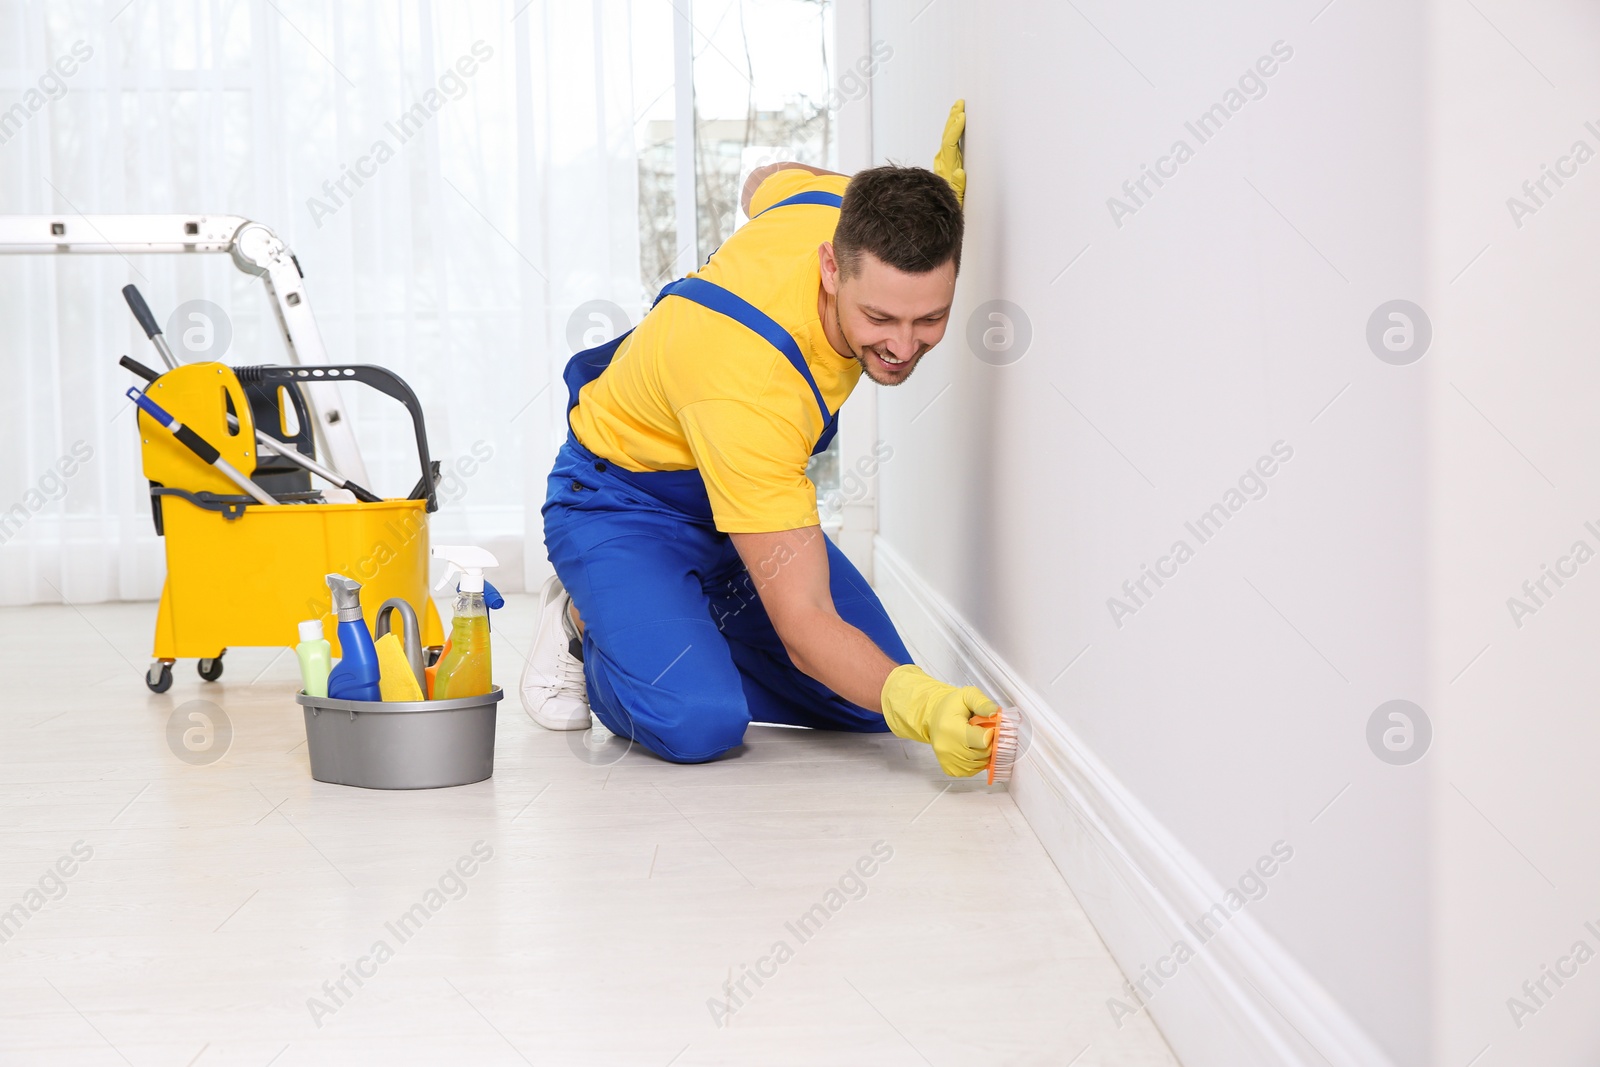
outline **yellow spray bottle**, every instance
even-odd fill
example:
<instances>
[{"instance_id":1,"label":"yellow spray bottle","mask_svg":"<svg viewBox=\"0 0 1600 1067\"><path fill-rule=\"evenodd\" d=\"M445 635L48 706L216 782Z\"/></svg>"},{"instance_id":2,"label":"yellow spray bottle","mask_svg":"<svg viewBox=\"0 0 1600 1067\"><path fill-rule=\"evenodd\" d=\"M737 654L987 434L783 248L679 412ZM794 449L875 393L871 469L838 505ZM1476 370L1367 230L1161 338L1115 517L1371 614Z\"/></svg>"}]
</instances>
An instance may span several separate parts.
<instances>
[{"instance_id":1,"label":"yellow spray bottle","mask_svg":"<svg viewBox=\"0 0 1600 1067\"><path fill-rule=\"evenodd\" d=\"M488 611L484 597L484 569L497 566L497 559L486 550L475 546L435 546L430 554L447 562L447 571L438 588L445 588L458 573L460 578L448 651L439 662L433 685L432 699L441 700L488 694L492 687L492 678Z\"/></svg>"}]
</instances>

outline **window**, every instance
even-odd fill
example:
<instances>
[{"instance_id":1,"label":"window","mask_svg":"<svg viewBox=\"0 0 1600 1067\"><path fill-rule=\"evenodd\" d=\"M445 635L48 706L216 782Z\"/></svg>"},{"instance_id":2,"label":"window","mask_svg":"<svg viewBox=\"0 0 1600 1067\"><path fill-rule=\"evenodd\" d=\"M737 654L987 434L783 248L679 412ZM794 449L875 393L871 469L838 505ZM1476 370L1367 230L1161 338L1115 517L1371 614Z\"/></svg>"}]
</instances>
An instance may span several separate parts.
<instances>
[{"instance_id":1,"label":"window","mask_svg":"<svg viewBox=\"0 0 1600 1067\"><path fill-rule=\"evenodd\" d=\"M767 163L790 160L821 167L834 167L833 115L827 103L833 39L832 0L676 0L672 3L634 6L634 78L642 302L647 308L661 286L703 263L744 220L738 196L750 171ZM838 485L837 443L812 461L809 472L821 499ZM674 48L689 45L693 94L678 94ZM694 213L679 211L680 163L693 167ZM679 136L687 129L691 142L680 146ZM687 12L689 26L675 24ZM692 223L694 235L679 234Z\"/></svg>"}]
</instances>

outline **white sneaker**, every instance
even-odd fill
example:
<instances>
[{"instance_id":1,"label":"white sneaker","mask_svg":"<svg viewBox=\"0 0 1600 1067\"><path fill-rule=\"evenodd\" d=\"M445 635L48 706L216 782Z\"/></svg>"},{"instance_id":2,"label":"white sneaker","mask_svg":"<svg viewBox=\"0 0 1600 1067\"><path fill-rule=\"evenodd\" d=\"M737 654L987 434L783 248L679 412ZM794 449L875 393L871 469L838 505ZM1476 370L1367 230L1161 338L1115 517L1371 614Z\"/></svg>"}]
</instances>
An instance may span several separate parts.
<instances>
[{"instance_id":1,"label":"white sneaker","mask_svg":"<svg viewBox=\"0 0 1600 1067\"><path fill-rule=\"evenodd\" d=\"M587 730L590 726L590 713L582 662L571 653L569 646L575 634L568 613L570 599L556 576L551 576L541 590L538 628L520 683L522 702L530 717L541 726L554 731Z\"/></svg>"}]
</instances>

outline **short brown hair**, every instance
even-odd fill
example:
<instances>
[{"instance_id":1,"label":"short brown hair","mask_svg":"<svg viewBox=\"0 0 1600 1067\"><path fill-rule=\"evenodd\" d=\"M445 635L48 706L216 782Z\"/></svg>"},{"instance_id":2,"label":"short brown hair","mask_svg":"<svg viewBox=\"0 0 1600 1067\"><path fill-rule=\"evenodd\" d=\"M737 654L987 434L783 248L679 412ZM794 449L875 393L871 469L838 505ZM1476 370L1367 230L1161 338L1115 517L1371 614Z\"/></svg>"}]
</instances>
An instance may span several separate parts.
<instances>
[{"instance_id":1,"label":"short brown hair","mask_svg":"<svg viewBox=\"0 0 1600 1067\"><path fill-rule=\"evenodd\" d=\"M949 183L928 169L890 164L856 172L847 186L832 244L842 277L858 273L861 253L867 252L887 265L908 273L922 274L952 262L959 272L963 233L962 207Z\"/></svg>"}]
</instances>

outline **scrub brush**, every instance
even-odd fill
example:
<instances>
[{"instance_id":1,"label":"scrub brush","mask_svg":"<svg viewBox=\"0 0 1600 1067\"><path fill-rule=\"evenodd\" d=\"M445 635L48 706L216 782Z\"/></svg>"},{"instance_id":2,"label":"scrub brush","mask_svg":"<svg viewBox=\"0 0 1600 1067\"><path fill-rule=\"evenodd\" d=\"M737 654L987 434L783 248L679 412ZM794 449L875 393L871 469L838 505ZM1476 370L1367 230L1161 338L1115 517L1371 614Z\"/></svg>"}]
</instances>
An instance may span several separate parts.
<instances>
[{"instance_id":1,"label":"scrub brush","mask_svg":"<svg viewBox=\"0 0 1600 1067\"><path fill-rule=\"evenodd\" d=\"M969 720L969 724L994 731L991 753L987 768L987 784L1009 782L1017 760L1023 750L1022 733L1022 720L1016 708L1002 710L987 716L974 716Z\"/></svg>"}]
</instances>

